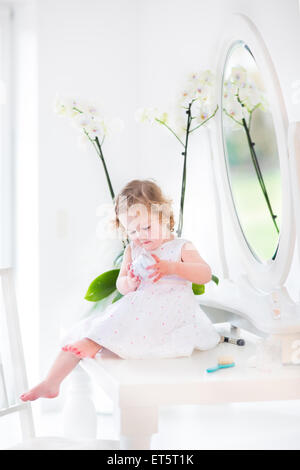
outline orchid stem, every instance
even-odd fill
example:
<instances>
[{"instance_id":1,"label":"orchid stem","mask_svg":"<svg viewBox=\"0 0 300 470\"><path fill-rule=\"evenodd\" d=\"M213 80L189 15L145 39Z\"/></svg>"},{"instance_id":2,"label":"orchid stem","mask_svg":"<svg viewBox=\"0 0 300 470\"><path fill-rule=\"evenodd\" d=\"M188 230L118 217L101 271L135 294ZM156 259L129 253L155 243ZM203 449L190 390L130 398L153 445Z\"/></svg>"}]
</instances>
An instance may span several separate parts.
<instances>
[{"instance_id":1,"label":"orchid stem","mask_svg":"<svg viewBox=\"0 0 300 470\"><path fill-rule=\"evenodd\" d=\"M185 149L183 153L184 157L183 172L182 179L181 198L180 207L179 222L177 230L177 233L178 237L181 237L183 225L183 220L184 202L185 198L186 180L186 172L187 154L188 144L190 129L191 121L192 123L191 116L191 108L193 101L189 104L188 110L186 111L187 115L187 126L186 133L185 146L184 144Z\"/></svg>"},{"instance_id":2,"label":"orchid stem","mask_svg":"<svg viewBox=\"0 0 300 470\"><path fill-rule=\"evenodd\" d=\"M102 161L108 184L111 195L113 201L114 203L115 197L113 189L109 175L104 158L102 150L98 137L96 137L95 140L95 142L99 150L99 154Z\"/></svg>"},{"instance_id":3,"label":"orchid stem","mask_svg":"<svg viewBox=\"0 0 300 470\"><path fill-rule=\"evenodd\" d=\"M170 131L183 146L185 146L185 145L182 141L176 134L166 123L162 121L157 118L155 118L156 121L163 125L170 130Z\"/></svg>"},{"instance_id":4,"label":"orchid stem","mask_svg":"<svg viewBox=\"0 0 300 470\"><path fill-rule=\"evenodd\" d=\"M227 116L234 120L237 123L243 127L246 134L248 144L253 165L264 197L269 211L274 225L277 232L279 234L279 229L275 219L278 217L273 212L273 211L268 194L258 160L254 147L255 143L252 140L250 133L250 129L252 114L255 110L260 104L259 102L257 105L252 108L252 110L248 111L250 114L248 125L244 117L242 119L242 123L229 114L224 107L223 110ZM241 100L239 96L239 88L235 95L241 107L244 107L245 105Z\"/></svg>"}]
</instances>

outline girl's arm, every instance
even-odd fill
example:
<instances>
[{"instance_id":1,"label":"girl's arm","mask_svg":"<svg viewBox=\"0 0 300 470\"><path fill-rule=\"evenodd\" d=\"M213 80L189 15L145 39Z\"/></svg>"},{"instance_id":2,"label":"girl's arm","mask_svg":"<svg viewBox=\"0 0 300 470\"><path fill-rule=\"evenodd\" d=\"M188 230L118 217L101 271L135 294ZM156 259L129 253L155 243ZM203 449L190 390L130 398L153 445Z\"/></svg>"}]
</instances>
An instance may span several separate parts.
<instances>
[{"instance_id":1,"label":"girl's arm","mask_svg":"<svg viewBox=\"0 0 300 470\"><path fill-rule=\"evenodd\" d=\"M122 295L126 295L127 293L131 291L131 290L128 284L127 273L127 266L129 262L130 264L132 260L131 255L131 248L129 244L128 244L125 249L121 266L118 278L117 277L116 285L117 289Z\"/></svg>"},{"instance_id":2,"label":"girl's arm","mask_svg":"<svg viewBox=\"0 0 300 470\"><path fill-rule=\"evenodd\" d=\"M125 295L132 291L136 289L139 284L139 282L136 277L132 274L128 277L128 265L130 265L132 260L131 255L131 250L130 245L127 245L124 252L123 259L120 269L119 275L116 282L116 287L121 294Z\"/></svg>"},{"instance_id":3,"label":"girl's arm","mask_svg":"<svg viewBox=\"0 0 300 470\"><path fill-rule=\"evenodd\" d=\"M194 283L199 284L204 284L209 282L212 278L212 272L210 266L203 260L195 247L191 242L188 242L183 245L181 252L181 261L177 262L171 262L170 270L170 274L175 274Z\"/></svg>"}]
</instances>

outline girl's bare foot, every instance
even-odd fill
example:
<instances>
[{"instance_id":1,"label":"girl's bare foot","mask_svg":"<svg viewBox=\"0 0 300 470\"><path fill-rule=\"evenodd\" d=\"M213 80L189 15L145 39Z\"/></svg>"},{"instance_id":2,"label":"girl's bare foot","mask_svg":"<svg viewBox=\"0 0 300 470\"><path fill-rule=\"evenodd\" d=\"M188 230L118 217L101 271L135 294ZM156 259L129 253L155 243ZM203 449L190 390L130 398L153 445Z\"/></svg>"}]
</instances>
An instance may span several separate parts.
<instances>
[{"instance_id":1,"label":"girl's bare foot","mask_svg":"<svg viewBox=\"0 0 300 470\"><path fill-rule=\"evenodd\" d=\"M92 340L91 341L88 337L78 341L70 345L67 345L62 348L63 351L67 351L71 352L77 356L79 358L83 358L87 357L94 358L97 353L101 350L102 350L102 346Z\"/></svg>"},{"instance_id":2,"label":"girl's bare foot","mask_svg":"<svg viewBox=\"0 0 300 470\"><path fill-rule=\"evenodd\" d=\"M43 381L35 387L26 393L22 394L19 398L23 401L33 401L37 399L42 397L45 398L54 398L58 396L59 392L59 386L53 385L54 384L50 384L46 381Z\"/></svg>"}]
</instances>

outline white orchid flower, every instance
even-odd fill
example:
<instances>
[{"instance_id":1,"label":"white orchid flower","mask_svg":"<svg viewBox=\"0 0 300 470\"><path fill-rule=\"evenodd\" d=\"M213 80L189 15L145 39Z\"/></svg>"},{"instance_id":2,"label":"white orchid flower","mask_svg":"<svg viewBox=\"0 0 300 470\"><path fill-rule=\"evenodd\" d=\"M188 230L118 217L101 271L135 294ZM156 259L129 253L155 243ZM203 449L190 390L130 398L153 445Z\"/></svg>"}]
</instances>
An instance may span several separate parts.
<instances>
[{"instance_id":1,"label":"white orchid flower","mask_svg":"<svg viewBox=\"0 0 300 470\"><path fill-rule=\"evenodd\" d=\"M200 80L199 79L199 73L195 72L193 72L189 74L187 79L192 82Z\"/></svg>"},{"instance_id":2,"label":"white orchid flower","mask_svg":"<svg viewBox=\"0 0 300 470\"><path fill-rule=\"evenodd\" d=\"M207 120L211 115L212 113L210 107L202 104L197 110L197 114L195 116L195 122L198 124L200 124Z\"/></svg>"},{"instance_id":3,"label":"white orchid flower","mask_svg":"<svg viewBox=\"0 0 300 470\"><path fill-rule=\"evenodd\" d=\"M215 77L213 73L209 70L203 70L199 75L199 79L200 83L205 85L208 86L214 86L215 82Z\"/></svg>"},{"instance_id":4,"label":"white orchid flower","mask_svg":"<svg viewBox=\"0 0 300 470\"><path fill-rule=\"evenodd\" d=\"M193 96L197 87L198 86L203 83L199 81L199 73L194 72L190 74L189 73L185 86L186 89L189 93L189 95Z\"/></svg>"},{"instance_id":5,"label":"white orchid flower","mask_svg":"<svg viewBox=\"0 0 300 470\"><path fill-rule=\"evenodd\" d=\"M248 90L248 95L246 98L246 100L248 107L253 108L259 104L267 104L266 99L263 92L260 90L252 86L249 86Z\"/></svg>"},{"instance_id":6,"label":"white orchid flower","mask_svg":"<svg viewBox=\"0 0 300 470\"><path fill-rule=\"evenodd\" d=\"M198 81L195 80L194 82L189 82L181 92L179 96L179 100L178 100L181 104L181 106L188 107L191 101L196 98L197 89Z\"/></svg>"},{"instance_id":7,"label":"white orchid flower","mask_svg":"<svg viewBox=\"0 0 300 470\"><path fill-rule=\"evenodd\" d=\"M185 86L180 93L178 101L183 107L187 108L193 100L201 99L205 103L209 103L211 93L215 93L215 77L213 73L209 70L206 70L198 72L199 73L194 72L189 75Z\"/></svg>"},{"instance_id":8,"label":"white orchid flower","mask_svg":"<svg viewBox=\"0 0 300 470\"><path fill-rule=\"evenodd\" d=\"M209 103L201 100L196 100L193 104L192 110L192 114L193 118L195 118L196 122L200 123L207 119L207 118L213 114L216 109L217 106L216 101L211 98Z\"/></svg>"},{"instance_id":9,"label":"white orchid flower","mask_svg":"<svg viewBox=\"0 0 300 470\"><path fill-rule=\"evenodd\" d=\"M240 95L248 108L251 109L261 103L262 104L266 104L266 100L263 92L257 88L252 84L248 84L248 85L245 89L241 90L240 91Z\"/></svg>"},{"instance_id":10,"label":"white orchid flower","mask_svg":"<svg viewBox=\"0 0 300 470\"><path fill-rule=\"evenodd\" d=\"M249 78L246 71L243 67L233 67L229 79L224 82L223 89L223 106L227 110L229 102L234 102L238 97L242 103L238 103L241 109L239 113L236 113L237 109L236 105L234 105L233 116L240 114L247 119L251 110L259 106L263 111L267 111L268 107L268 103L266 99L264 91L257 87Z\"/></svg>"},{"instance_id":11,"label":"white orchid flower","mask_svg":"<svg viewBox=\"0 0 300 470\"><path fill-rule=\"evenodd\" d=\"M210 94L209 96L209 100L206 103L206 104L209 108L211 113L214 113L218 105L218 102L217 97L215 91L217 90L213 89Z\"/></svg>"},{"instance_id":12,"label":"white orchid flower","mask_svg":"<svg viewBox=\"0 0 300 470\"><path fill-rule=\"evenodd\" d=\"M74 126L81 129L85 129L91 125L92 123L92 119L88 114L82 113L77 113L77 115L75 115L72 121L73 126Z\"/></svg>"},{"instance_id":13,"label":"white orchid flower","mask_svg":"<svg viewBox=\"0 0 300 470\"><path fill-rule=\"evenodd\" d=\"M92 119L94 120L91 120L89 125L86 127L86 131L91 139L94 140L98 137L98 139L103 139L103 138L107 133L107 127L104 119L100 120Z\"/></svg>"},{"instance_id":14,"label":"white orchid flower","mask_svg":"<svg viewBox=\"0 0 300 470\"><path fill-rule=\"evenodd\" d=\"M265 112L269 111L270 107L270 105L266 96L265 93L261 93L261 97L260 106L259 106L261 110Z\"/></svg>"},{"instance_id":15,"label":"white orchid flower","mask_svg":"<svg viewBox=\"0 0 300 470\"><path fill-rule=\"evenodd\" d=\"M234 83L229 80L225 80L223 84L223 98L225 99L230 98L236 94L238 89L238 86Z\"/></svg>"},{"instance_id":16,"label":"white orchid flower","mask_svg":"<svg viewBox=\"0 0 300 470\"><path fill-rule=\"evenodd\" d=\"M142 123L147 122L151 124L153 124L156 120L156 119L166 124L169 120L169 114L165 111L160 111L157 107L153 107L151 108L140 108L136 111L135 116L136 121Z\"/></svg>"},{"instance_id":17,"label":"white orchid flower","mask_svg":"<svg viewBox=\"0 0 300 470\"><path fill-rule=\"evenodd\" d=\"M210 100L210 96L212 92L211 88L206 85L204 85L199 82L196 88L195 93L195 98L203 103L208 103Z\"/></svg>"},{"instance_id":18,"label":"white orchid flower","mask_svg":"<svg viewBox=\"0 0 300 470\"><path fill-rule=\"evenodd\" d=\"M196 91L197 87L204 86L208 86L209 87L214 86L215 82L215 77L213 73L209 70L205 70L198 73L194 72L188 76L188 82Z\"/></svg>"},{"instance_id":19,"label":"white orchid flower","mask_svg":"<svg viewBox=\"0 0 300 470\"><path fill-rule=\"evenodd\" d=\"M78 103L75 99L62 98L57 95L55 99L54 106L54 110L58 115L66 117L72 118L78 114L77 108L78 104Z\"/></svg>"},{"instance_id":20,"label":"white orchid flower","mask_svg":"<svg viewBox=\"0 0 300 470\"><path fill-rule=\"evenodd\" d=\"M230 78L229 80L233 82L233 83L237 85L241 88L245 86L247 82L247 71L244 67L240 66L236 67L232 67L231 72Z\"/></svg>"},{"instance_id":21,"label":"white orchid flower","mask_svg":"<svg viewBox=\"0 0 300 470\"><path fill-rule=\"evenodd\" d=\"M85 113L91 116L91 117L98 118L100 119L102 114L99 109L99 108L94 105L95 104L87 103L82 103L80 107L80 110Z\"/></svg>"},{"instance_id":22,"label":"white orchid flower","mask_svg":"<svg viewBox=\"0 0 300 470\"><path fill-rule=\"evenodd\" d=\"M158 108L152 107L148 107L150 108L139 108L135 113L135 118L137 122L139 122L143 123L148 122L152 125L155 121L155 118L159 115L159 111Z\"/></svg>"},{"instance_id":23,"label":"white orchid flower","mask_svg":"<svg viewBox=\"0 0 300 470\"><path fill-rule=\"evenodd\" d=\"M239 104L235 97L232 97L232 99L228 99L226 103L226 106L224 106L228 114L233 118L239 121L244 117L243 110L242 106Z\"/></svg>"},{"instance_id":24,"label":"white orchid flower","mask_svg":"<svg viewBox=\"0 0 300 470\"><path fill-rule=\"evenodd\" d=\"M191 108L192 116L194 116L198 115L201 111L203 106L204 106L204 102L199 98L194 101L192 106Z\"/></svg>"},{"instance_id":25,"label":"white orchid flower","mask_svg":"<svg viewBox=\"0 0 300 470\"><path fill-rule=\"evenodd\" d=\"M163 123L167 124L169 121L169 114L167 112L163 111L159 112L156 116L156 120L157 119Z\"/></svg>"},{"instance_id":26,"label":"white orchid flower","mask_svg":"<svg viewBox=\"0 0 300 470\"><path fill-rule=\"evenodd\" d=\"M78 145L81 149L85 151L89 148L90 148L90 141L86 133L82 133L78 135L77 140Z\"/></svg>"},{"instance_id":27,"label":"white orchid flower","mask_svg":"<svg viewBox=\"0 0 300 470\"><path fill-rule=\"evenodd\" d=\"M169 112L161 111L156 108L139 108L135 113L135 119L139 122L148 122L153 123L157 120L166 125L177 137L181 138L186 135L187 117L186 110L191 104L191 111L192 117L198 118L198 122L203 122L215 112L217 107L216 94L215 77L210 70L190 73L185 86L178 95Z\"/></svg>"}]
</instances>

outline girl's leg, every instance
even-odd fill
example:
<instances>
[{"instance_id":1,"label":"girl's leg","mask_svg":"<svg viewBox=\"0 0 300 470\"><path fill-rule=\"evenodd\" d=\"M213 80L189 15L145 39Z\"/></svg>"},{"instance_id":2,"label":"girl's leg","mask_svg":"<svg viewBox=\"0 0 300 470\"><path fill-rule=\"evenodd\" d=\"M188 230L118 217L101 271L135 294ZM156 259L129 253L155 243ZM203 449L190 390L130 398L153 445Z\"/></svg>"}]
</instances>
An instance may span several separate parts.
<instances>
[{"instance_id":1,"label":"girl's leg","mask_svg":"<svg viewBox=\"0 0 300 470\"><path fill-rule=\"evenodd\" d=\"M97 353L101 351L103 347L99 344L88 338L84 338L70 345L67 345L63 347L63 351L69 351L75 354L77 357L82 358L86 357L93 358L94 358Z\"/></svg>"},{"instance_id":2,"label":"girl's leg","mask_svg":"<svg viewBox=\"0 0 300 470\"><path fill-rule=\"evenodd\" d=\"M37 399L41 397L48 398L54 398L58 396L59 392L60 385L63 380L76 366L80 360L79 358L69 351L61 351L56 359L47 376L45 380L29 391L21 395L20 398L23 401L32 401Z\"/></svg>"},{"instance_id":3,"label":"girl's leg","mask_svg":"<svg viewBox=\"0 0 300 470\"><path fill-rule=\"evenodd\" d=\"M32 401L41 397L48 398L54 398L58 396L61 383L64 379L76 366L81 359L85 357L89 357L93 358L103 347L89 338L85 338L78 341L71 345L68 345L62 348L62 350L56 359L45 380L29 391L21 395L20 398L23 401Z\"/></svg>"}]
</instances>

